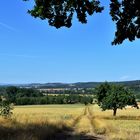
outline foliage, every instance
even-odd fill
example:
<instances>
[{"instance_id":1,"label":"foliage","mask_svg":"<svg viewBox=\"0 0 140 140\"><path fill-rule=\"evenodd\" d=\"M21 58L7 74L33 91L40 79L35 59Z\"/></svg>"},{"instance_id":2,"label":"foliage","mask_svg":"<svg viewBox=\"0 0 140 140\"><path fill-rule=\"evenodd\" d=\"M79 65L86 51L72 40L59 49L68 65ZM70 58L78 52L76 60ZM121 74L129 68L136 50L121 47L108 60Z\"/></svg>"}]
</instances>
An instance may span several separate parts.
<instances>
[{"instance_id":1,"label":"foliage","mask_svg":"<svg viewBox=\"0 0 140 140\"><path fill-rule=\"evenodd\" d=\"M2 95L6 97L7 100L11 103L15 103L17 99L17 98L28 97L40 97L44 95L39 91L34 89L29 88L31 89L22 88L14 87L15 86L11 86L6 88L5 87L5 91Z\"/></svg>"},{"instance_id":2,"label":"foliage","mask_svg":"<svg viewBox=\"0 0 140 140\"><path fill-rule=\"evenodd\" d=\"M112 16L112 20L116 22L116 24L117 30L115 34L115 38L112 44L121 44L125 39L129 39L129 41L132 41L136 39L134 38L140 38L140 7L139 0L111 0L110 9L110 15Z\"/></svg>"},{"instance_id":3,"label":"foliage","mask_svg":"<svg viewBox=\"0 0 140 140\"><path fill-rule=\"evenodd\" d=\"M133 106L138 108L137 101L136 103L135 97L132 92L128 89L122 86L118 85L114 85L108 84L106 81L106 83L101 85L96 89L97 91L97 98L98 104L103 110L104 111L108 109L112 109L113 111L113 115L116 116L117 109L123 109L125 106L129 105L133 105Z\"/></svg>"},{"instance_id":4,"label":"foliage","mask_svg":"<svg viewBox=\"0 0 140 140\"><path fill-rule=\"evenodd\" d=\"M9 101L10 102L12 103L15 102L16 98L16 95L18 91L18 88L13 86L8 87L6 89L6 93L7 97L6 97Z\"/></svg>"},{"instance_id":5,"label":"foliage","mask_svg":"<svg viewBox=\"0 0 140 140\"><path fill-rule=\"evenodd\" d=\"M35 0L35 5L33 9L28 11L34 18L38 17L43 20L48 19L49 25L54 26L57 28L64 26L68 27L68 28L72 26L72 19L75 12L79 21L79 22L83 23L87 23L87 18L86 20L87 14L92 16L94 12L101 12L103 9L103 7L100 7L100 2L97 0Z\"/></svg>"},{"instance_id":6,"label":"foliage","mask_svg":"<svg viewBox=\"0 0 140 140\"><path fill-rule=\"evenodd\" d=\"M5 118L10 118L12 114L12 111L10 111L14 108L13 107L9 101L5 99L4 99L0 101L0 115Z\"/></svg>"},{"instance_id":7,"label":"foliage","mask_svg":"<svg viewBox=\"0 0 140 140\"><path fill-rule=\"evenodd\" d=\"M48 19L49 25L59 28L63 26L68 27L68 28L72 26L72 19L74 15L75 12L80 23L87 23L87 15L93 15L96 11L96 13L101 12L104 8L100 6L100 1L98 0L34 0L35 2L33 9L28 11L33 17L37 18L37 17L43 20L44 20ZM112 43L113 45L120 44L126 39L130 39L128 40L131 41L135 40L135 38L140 38L140 11L139 0L110 0L110 14L112 18L112 19L116 24L115 40ZM26 1L28 0L23 0Z\"/></svg>"},{"instance_id":8,"label":"foliage","mask_svg":"<svg viewBox=\"0 0 140 140\"><path fill-rule=\"evenodd\" d=\"M5 87L5 90L2 89L1 91L3 92L2 95L5 99L6 98L9 103L12 103L18 105L28 105L45 104L71 104L80 103L85 104L92 103L94 97L92 93L93 93L93 90L89 89L81 90L72 90L56 91L53 93L46 92L40 91L36 89L31 89L21 88L12 86L10 87ZM84 93L87 92L88 94ZM81 94L82 93L84 94Z\"/></svg>"},{"instance_id":9,"label":"foliage","mask_svg":"<svg viewBox=\"0 0 140 140\"><path fill-rule=\"evenodd\" d=\"M76 94L72 95L74 94L64 95L56 95L50 94L52 95L48 95L41 97L27 97L17 98L15 104L18 105L35 105L39 104L37 105L42 104L74 104L78 103L87 104L92 104L93 100L94 97L91 95L82 95Z\"/></svg>"},{"instance_id":10,"label":"foliage","mask_svg":"<svg viewBox=\"0 0 140 140\"><path fill-rule=\"evenodd\" d=\"M96 94L98 102L98 105L101 106L103 98L107 96L107 92L111 89L111 86L106 82L103 84L102 84L96 88L96 90L97 94Z\"/></svg>"}]
</instances>

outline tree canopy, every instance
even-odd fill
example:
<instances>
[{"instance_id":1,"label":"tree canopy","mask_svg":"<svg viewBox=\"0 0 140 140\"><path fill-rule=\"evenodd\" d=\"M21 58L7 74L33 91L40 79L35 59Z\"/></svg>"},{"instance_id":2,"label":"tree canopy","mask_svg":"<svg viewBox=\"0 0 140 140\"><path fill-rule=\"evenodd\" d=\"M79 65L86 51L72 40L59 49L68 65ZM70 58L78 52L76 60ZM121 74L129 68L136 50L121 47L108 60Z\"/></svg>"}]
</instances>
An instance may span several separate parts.
<instances>
[{"instance_id":1,"label":"tree canopy","mask_svg":"<svg viewBox=\"0 0 140 140\"><path fill-rule=\"evenodd\" d=\"M33 9L28 11L34 18L38 17L43 20L48 19L49 25L54 26L57 28L59 28L63 26L68 27L68 28L72 26L72 19L74 15L75 12L79 21L79 22L83 23L87 23L87 18L86 20L87 14L92 16L94 12L101 12L103 9L103 7L100 7L100 2L96 0L60 0L35 0L35 5Z\"/></svg>"},{"instance_id":2,"label":"tree canopy","mask_svg":"<svg viewBox=\"0 0 140 140\"><path fill-rule=\"evenodd\" d=\"M111 0L110 9L110 15L112 16L112 20L116 22L116 27L117 29L115 34L115 38L112 44L121 44L125 39L129 39L129 41L132 41L136 39L134 38L140 38L140 7L139 0Z\"/></svg>"},{"instance_id":3,"label":"tree canopy","mask_svg":"<svg viewBox=\"0 0 140 140\"><path fill-rule=\"evenodd\" d=\"M100 13L105 8L101 6L100 5L100 0L34 0L35 2L33 9L27 11L34 17L37 18L37 17L43 20L48 20L49 25L59 28L64 26L70 28L72 25L72 20L75 13L77 16L78 21L82 23L87 23L87 15L92 15L95 13ZM116 24L116 29L114 41L113 40L112 45L114 45L121 44L125 39L129 39L129 41L132 41L136 39L136 38L140 38L140 8L139 1L137 0L110 0L110 14L112 18L112 19ZM26 1L28 0L23 0Z\"/></svg>"},{"instance_id":4,"label":"tree canopy","mask_svg":"<svg viewBox=\"0 0 140 140\"><path fill-rule=\"evenodd\" d=\"M127 88L120 85L116 85L108 84L107 82L103 84L102 84L96 89L97 93L97 98L98 104L103 110L104 111L108 109L114 110L113 111L113 115L116 116L117 109L122 109L126 106L128 105L132 105L133 107L137 107L138 109L138 106L134 95L133 92L132 92L128 89Z\"/></svg>"}]
</instances>

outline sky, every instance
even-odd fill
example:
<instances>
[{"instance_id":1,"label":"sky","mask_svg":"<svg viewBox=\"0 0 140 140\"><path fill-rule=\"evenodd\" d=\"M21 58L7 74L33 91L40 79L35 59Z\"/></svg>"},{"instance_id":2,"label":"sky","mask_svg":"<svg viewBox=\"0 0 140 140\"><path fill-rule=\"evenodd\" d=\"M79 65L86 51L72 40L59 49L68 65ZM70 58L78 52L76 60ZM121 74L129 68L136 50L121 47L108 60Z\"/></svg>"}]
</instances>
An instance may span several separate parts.
<instances>
[{"instance_id":1,"label":"sky","mask_svg":"<svg viewBox=\"0 0 140 140\"><path fill-rule=\"evenodd\" d=\"M104 81L117 81L140 80L140 62L139 64L140 56L140 39L133 42L125 41L122 45L114 46L110 45L112 40L113 42L115 30L115 25L112 21L109 15L109 5L108 1L101 0L101 4L105 6L105 10L100 14L95 14L91 17L88 17L88 24L83 24L79 23L75 17L73 20L73 25L70 29L66 28L57 29L48 25L47 21L43 21L39 19L36 19L27 14L27 10L32 8L33 4L31 0L29 2L25 2L21 0L1 0L0 5L0 83L20 84L27 83L37 83L60 82L70 83L77 82Z\"/></svg>"}]
</instances>

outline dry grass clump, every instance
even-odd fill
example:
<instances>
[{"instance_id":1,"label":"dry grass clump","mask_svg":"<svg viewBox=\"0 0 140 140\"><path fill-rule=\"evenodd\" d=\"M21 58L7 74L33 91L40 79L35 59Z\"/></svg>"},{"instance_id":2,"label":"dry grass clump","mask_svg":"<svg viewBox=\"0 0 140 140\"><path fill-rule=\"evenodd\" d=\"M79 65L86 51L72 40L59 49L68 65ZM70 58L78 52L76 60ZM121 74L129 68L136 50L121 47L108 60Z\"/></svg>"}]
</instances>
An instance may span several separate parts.
<instances>
[{"instance_id":1,"label":"dry grass clump","mask_svg":"<svg viewBox=\"0 0 140 140\"><path fill-rule=\"evenodd\" d=\"M135 133L129 132L118 130L118 132L116 133L109 133L111 134L107 136L107 140L139 140L140 138L140 133Z\"/></svg>"},{"instance_id":2,"label":"dry grass clump","mask_svg":"<svg viewBox=\"0 0 140 140\"><path fill-rule=\"evenodd\" d=\"M61 122L62 123L51 123L47 121L45 123L44 121L42 122L26 123L27 124L20 123L15 120L9 120L1 119L0 124L0 140L48 140L55 139L57 138L57 134L67 131L69 131L72 129L65 124ZM63 136L65 137L64 134Z\"/></svg>"}]
</instances>

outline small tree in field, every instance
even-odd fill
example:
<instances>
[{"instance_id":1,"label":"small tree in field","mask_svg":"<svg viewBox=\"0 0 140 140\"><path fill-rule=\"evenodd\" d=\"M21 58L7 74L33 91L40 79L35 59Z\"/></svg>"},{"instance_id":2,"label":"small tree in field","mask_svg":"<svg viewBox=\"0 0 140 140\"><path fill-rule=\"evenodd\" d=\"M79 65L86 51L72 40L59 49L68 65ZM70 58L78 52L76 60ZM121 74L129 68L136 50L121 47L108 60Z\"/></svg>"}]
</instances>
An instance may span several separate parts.
<instances>
[{"instance_id":1,"label":"small tree in field","mask_svg":"<svg viewBox=\"0 0 140 140\"><path fill-rule=\"evenodd\" d=\"M5 118L10 118L12 114L12 111L10 111L14 108L13 107L9 101L5 99L2 99L1 97L0 102L0 115Z\"/></svg>"},{"instance_id":2,"label":"small tree in field","mask_svg":"<svg viewBox=\"0 0 140 140\"><path fill-rule=\"evenodd\" d=\"M104 111L109 109L113 110L113 116L116 116L117 110L118 109L122 109L126 106L129 105L133 105L133 106L138 108L138 107L135 97L132 92L128 89L122 86L118 85L111 85L107 83L101 85L96 89L97 91L97 98L98 104L103 110Z\"/></svg>"}]
</instances>

